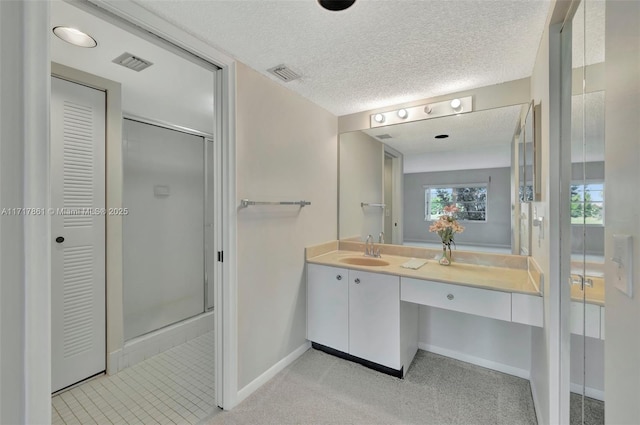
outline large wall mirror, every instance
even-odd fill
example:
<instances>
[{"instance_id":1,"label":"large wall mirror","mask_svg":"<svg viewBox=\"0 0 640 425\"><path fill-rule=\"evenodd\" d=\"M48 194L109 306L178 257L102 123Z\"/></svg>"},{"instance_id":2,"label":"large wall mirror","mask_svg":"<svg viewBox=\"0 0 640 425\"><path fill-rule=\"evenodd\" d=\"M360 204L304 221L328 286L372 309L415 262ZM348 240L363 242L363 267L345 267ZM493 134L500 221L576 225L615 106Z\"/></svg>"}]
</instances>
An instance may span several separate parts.
<instances>
[{"instance_id":1,"label":"large wall mirror","mask_svg":"<svg viewBox=\"0 0 640 425\"><path fill-rule=\"evenodd\" d=\"M533 104L519 104L504 107L342 133L339 139L339 239L364 240L370 233L376 241L432 248L441 246L438 234L429 232L429 225L440 216L443 205L454 203L460 208L459 218L465 229L455 240L457 249L488 252L528 254L529 238L529 203L535 199L535 156Z\"/></svg>"}]
</instances>

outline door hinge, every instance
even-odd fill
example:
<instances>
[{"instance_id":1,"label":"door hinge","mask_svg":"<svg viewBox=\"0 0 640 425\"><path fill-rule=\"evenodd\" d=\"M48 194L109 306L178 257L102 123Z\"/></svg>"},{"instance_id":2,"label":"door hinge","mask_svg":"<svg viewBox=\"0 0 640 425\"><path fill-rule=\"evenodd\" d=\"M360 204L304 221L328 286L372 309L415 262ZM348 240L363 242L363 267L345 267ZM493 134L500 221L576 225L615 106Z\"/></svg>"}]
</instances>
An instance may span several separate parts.
<instances>
[{"instance_id":1,"label":"door hinge","mask_svg":"<svg viewBox=\"0 0 640 425\"><path fill-rule=\"evenodd\" d=\"M223 262L223 251L218 251L217 254L218 260L217 258L218 262Z\"/></svg>"}]
</instances>

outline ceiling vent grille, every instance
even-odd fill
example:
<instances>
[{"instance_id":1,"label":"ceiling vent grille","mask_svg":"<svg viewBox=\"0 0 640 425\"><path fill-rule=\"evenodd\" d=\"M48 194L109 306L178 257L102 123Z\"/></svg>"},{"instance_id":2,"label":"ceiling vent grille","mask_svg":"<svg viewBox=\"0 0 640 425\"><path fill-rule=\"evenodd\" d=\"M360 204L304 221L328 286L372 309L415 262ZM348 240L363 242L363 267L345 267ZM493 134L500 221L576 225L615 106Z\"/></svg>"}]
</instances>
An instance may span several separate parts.
<instances>
[{"instance_id":1,"label":"ceiling vent grille","mask_svg":"<svg viewBox=\"0 0 640 425\"><path fill-rule=\"evenodd\" d=\"M377 138L381 140L387 139L391 139L392 137L391 135L387 134L383 134L375 136Z\"/></svg>"},{"instance_id":2,"label":"ceiling vent grille","mask_svg":"<svg viewBox=\"0 0 640 425\"><path fill-rule=\"evenodd\" d=\"M269 72L285 82L289 82L300 78L301 76L291 69L285 65L282 64L267 70Z\"/></svg>"},{"instance_id":3,"label":"ceiling vent grille","mask_svg":"<svg viewBox=\"0 0 640 425\"><path fill-rule=\"evenodd\" d=\"M126 52L114 59L112 62L125 67L134 71L139 72L153 65L153 63L148 61L141 58Z\"/></svg>"}]
</instances>

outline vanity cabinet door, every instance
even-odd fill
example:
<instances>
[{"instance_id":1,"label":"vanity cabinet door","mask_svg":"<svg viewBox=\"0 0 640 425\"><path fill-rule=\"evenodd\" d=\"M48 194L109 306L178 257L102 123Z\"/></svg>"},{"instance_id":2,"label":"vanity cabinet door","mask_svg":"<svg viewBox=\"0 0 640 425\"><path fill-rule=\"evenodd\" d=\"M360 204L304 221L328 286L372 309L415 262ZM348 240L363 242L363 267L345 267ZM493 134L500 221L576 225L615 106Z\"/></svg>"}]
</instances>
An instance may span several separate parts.
<instances>
[{"instance_id":1,"label":"vanity cabinet door","mask_svg":"<svg viewBox=\"0 0 640 425\"><path fill-rule=\"evenodd\" d=\"M349 275L349 354L364 359L398 370L401 368L400 349L400 288L399 277L381 274L350 270Z\"/></svg>"},{"instance_id":2,"label":"vanity cabinet door","mask_svg":"<svg viewBox=\"0 0 640 425\"><path fill-rule=\"evenodd\" d=\"M348 270L334 267L307 264L307 340L347 353L349 348L349 318L348 311L349 307Z\"/></svg>"},{"instance_id":3,"label":"vanity cabinet door","mask_svg":"<svg viewBox=\"0 0 640 425\"><path fill-rule=\"evenodd\" d=\"M600 312L601 314L601 307L593 304L571 301L571 316L570 321L571 329L571 333L578 335L585 335L588 337L597 338L601 337L600 331L601 321Z\"/></svg>"}]
</instances>

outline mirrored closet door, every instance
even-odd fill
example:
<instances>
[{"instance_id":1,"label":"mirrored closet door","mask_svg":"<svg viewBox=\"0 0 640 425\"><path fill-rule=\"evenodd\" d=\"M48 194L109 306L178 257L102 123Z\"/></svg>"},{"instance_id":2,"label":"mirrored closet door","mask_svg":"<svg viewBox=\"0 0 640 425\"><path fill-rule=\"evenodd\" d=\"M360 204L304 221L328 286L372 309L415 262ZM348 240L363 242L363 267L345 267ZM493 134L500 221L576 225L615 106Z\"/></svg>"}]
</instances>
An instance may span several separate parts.
<instances>
[{"instance_id":1,"label":"mirrored closet door","mask_svg":"<svg viewBox=\"0 0 640 425\"><path fill-rule=\"evenodd\" d=\"M563 143L570 145L570 153L564 160L565 171L562 190L569 195L565 208L569 208L569 214L564 216L570 221L570 253L565 253L565 261L570 262L570 272L566 284L570 285L570 418L571 424L604 424L604 321L605 307L604 274L604 243L606 206L604 202L605 184L604 93L604 24L605 2L593 0L583 0L574 4L572 20L564 24L563 37L570 37L570 43L566 38L563 46L571 48L562 52L571 57L571 90L571 105L566 107L564 111L570 110L570 120L563 116L565 128ZM568 63L567 57L563 65Z\"/></svg>"}]
</instances>

